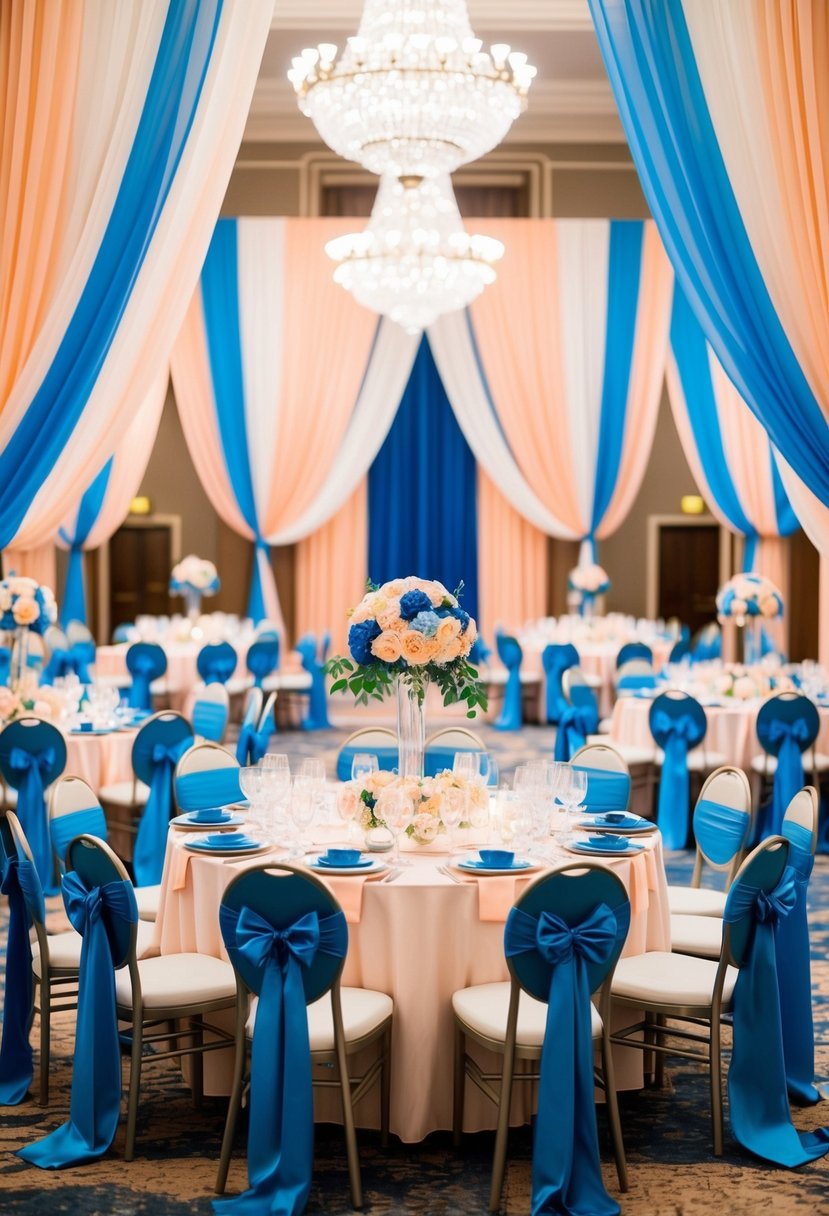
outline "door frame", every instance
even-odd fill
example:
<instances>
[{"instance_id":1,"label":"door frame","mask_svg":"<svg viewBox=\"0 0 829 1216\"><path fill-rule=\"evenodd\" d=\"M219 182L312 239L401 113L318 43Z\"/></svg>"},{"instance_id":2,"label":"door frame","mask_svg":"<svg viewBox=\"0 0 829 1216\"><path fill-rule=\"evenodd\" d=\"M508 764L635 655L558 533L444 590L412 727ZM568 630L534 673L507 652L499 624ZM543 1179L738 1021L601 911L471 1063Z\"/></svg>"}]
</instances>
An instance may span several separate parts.
<instances>
[{"instance_id":1,"label":"door frame","mask_svg":"<svg viewBox=\"0 0 829 1216\"><path fill-rule=\"evenodd\" d=\"M646 542L646 614L649 620L657 620L660 565L659 554L661 529L666 526L701 527L716 526L719 531L719 583L720 587L730 577L732 570L732 533L726 528L711 514L697 515L692 516L683 514L655 514L647 516Z\"/></svg>"},{"instance_id":2,"label":"door frame","mask_svg":"<svg viewBox=\"0 0 829 1216\"><path fill-rule=\"evenodd\" d=\"M108 643L111 633L110 610L110 564L109 539L98 548L98 635ZM144 529L152 527L168 527L170 531L171 561L174 566L181 558L182 522L180 515L164 514L140 515L128 516L119 527Z\"/></svg>"}]
</instances>

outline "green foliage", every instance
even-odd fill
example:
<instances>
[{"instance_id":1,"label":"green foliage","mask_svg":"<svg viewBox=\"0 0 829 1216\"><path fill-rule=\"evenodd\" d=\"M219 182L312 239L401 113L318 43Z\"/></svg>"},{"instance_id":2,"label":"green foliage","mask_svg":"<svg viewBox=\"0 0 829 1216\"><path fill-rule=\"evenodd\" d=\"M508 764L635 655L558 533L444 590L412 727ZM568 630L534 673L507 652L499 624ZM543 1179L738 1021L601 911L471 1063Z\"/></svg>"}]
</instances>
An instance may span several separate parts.
<instances>
[{"instance_id":1,"label":"green foliage","mask_svg":"<svg viewBox=\"0 0 829 1216\"><path fill-rule=\"evenodd\" d=\"M367 705L370 699L381 701L392 692L398 680L408 684L421 702L429 683L436 683L446 706L463 701L466 705L467 717L474 718L479 710L484 713L487 708L486 686L478 679L478 671L465 659L458 659L444 665L433 663L411 667L403 658L390 665L379 661L359 666L345 656L334 656L326 663L326 673L334 679L330 689L332 693L349 692L354 695L357 704Z\"/></svg>"}]
</instances>

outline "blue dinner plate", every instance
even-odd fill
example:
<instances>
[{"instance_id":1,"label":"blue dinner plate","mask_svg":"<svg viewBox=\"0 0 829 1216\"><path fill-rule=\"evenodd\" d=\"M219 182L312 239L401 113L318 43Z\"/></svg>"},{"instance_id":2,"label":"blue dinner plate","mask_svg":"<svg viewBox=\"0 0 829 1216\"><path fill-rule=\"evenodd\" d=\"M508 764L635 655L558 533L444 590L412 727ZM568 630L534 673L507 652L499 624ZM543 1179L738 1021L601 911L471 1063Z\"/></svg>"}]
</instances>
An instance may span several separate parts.
<instances>
[{"instance_id":1,"label":"blue dinner plate","mask_svg":"<svg viewBox=\"0 0 829 1216\"><path fill-rule=\"evenodd\" d=\"M630 842L626 840L622 844L622 838L610 836L601 837L601 844L598 840L590 841L576 841L564 846L571 852L582 854L616 856L635 855L642 851L644 846Z\"/></svg>"},{"instance_id":2,"label":"blue dinner plate","mask_svg":"<svg viewBox=\"0 0 829 1216\"><path fill-rule=\"evenodd\" d=\"M635 816L626 816L622 821L614 821L608 820L605 814L597 814L579 820L577 826L583 828L602 829L608 832L617 832L621 834L651 832L656 828L656 824L641 817Z\"/></svg>"},{"instance_id":3,"label":"blue dinner plate","mask_svg":"<svg viewBox=\"0 0 829 1216\"><path fill-rule=\"evenodd\" d=\"M364 869L373 865L374 859L370 858L363 858L356 862L347 864L330 861L323 856L319 856L313 864L321 868L342 870L357 869Z\"/></svg>"},{"instance_id":4,"label":"blue dinner plate","mask_svg":"<svg viewBox=\"0 0 829 1216\"><path fill-rule=\"evenodd\" d=\"M487 865L484 861L469 859L455 863L458 869L489 874L510 873L525 870L531 867L533 863L528 860L516 860L510 866L499 866Z\"/></svg>"},{"instance_id":5,"label":"blue dinner plate","mask_svg":"<svg viewBox=\"0 0 829 1216\"><path fill-rule=\"evenodd\" d=\"M249 852L258 850L262 848L262 842L243 836L228 833L214 836L200 837L194 840L185 842L185 847L192 850L208 852Z\"/></svg>"},{"instance_id":6,"label":"blue dinner plate","mask_svg":"<svg viewBox=\"0 0 829 1216\"><path fill-rule=\"evenodd\" d=\"M170 820L171 825L178 828L196 829L206 831L214 830L218 828L237 827L245 823L244 817L237 814L229 814L227 818L219 821L207 822L191 819L191 813L184 813Z\"/></svg>"}]
</instances>

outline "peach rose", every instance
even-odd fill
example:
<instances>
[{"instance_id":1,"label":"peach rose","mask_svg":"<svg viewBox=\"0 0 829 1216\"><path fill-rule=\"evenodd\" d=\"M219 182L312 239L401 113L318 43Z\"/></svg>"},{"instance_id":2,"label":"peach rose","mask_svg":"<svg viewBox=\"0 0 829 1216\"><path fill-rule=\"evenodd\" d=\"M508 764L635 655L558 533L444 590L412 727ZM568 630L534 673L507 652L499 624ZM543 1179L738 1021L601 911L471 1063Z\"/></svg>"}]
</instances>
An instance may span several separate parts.
<instances>
[{"instance_id":1,"label":"peach rose","mask_svg":"<svg viewBox=\"0 0 829 1216\"><path fill-rule=\"evenodd\" d=\"M355 624L364 622L373 618L374 614L370 606L364 598L353 610L350 614L349 619L350 623Z\"/></svg>"},{"instance_id":2,"label":"peach rose","mask_svg":"<svg viewBox=\"0 0 829 1216\"><path fill-rule=\"evenodd\" d=\"M439 818L441 807L441 798L439 794L434 794L422 802L419 809L420 813Z\"/></svg>"},{"instance_id":3,"label":"peach rose","mask_svg":"<svg viewBox=\"0 0 829 1216\"><path fill-rule=\"evenodd\" d=\"M11 608L12 602L12 598L11 593L7 587L3 586L0 589L0 612L5 613Z\"/></svg>"},{"instance_id":4,"label":"peach rose","mask_svg":"<svg viewBox=\"0 0 829 1216\"><path fill-rule=\"evenodd\" d=\"M433 660L435 655L434 639L428 639L422 634L414 630L408 630L400 639L402 656L412 665L423 665Z\"/></svg>"},{"instance_id":5,"label":"peach rose","mask_svg":"<svg viewBox=\"0 0 829 1216\"><path fill-rule=\"evenodd\" d=\"M414 838L422 843L429 843L437 837L440 829L440 821L432 815L421 812L414 819L412 826Z\"/></svg>"},{"instance_id":6,"label":"peach rose","mask_svg":"<svg viewBox=\"0 0 829 1216\"><path fill-rule=\"evenodd\" d=\"M383 663L394 663L401 657L401 640L396 633L389 631L384 631L371 642L371 653Z\"/></svg>"},{"instance_id":7,"label":"peach rose","mask_svg":"<svg viewBox=\"0 0 829 1216\"><path fill-rule=\"evenodd\" d=\"M436 639L441 647L446 646L460 635L461 629L461 623L457 618L451 617L446 617L440 621L435 635Z\"/></svg>"},{"instance_id":8,"label":"peach rose","mask_svg":"<svg viewBox=\"0 0 829 1216\"><path fill-rule=\"evenodd\" d=\"M451 641L440 650L440 657L436 661L444 664L455 660L460 657L463 651L463 640L460 636Z\"/></svg>"},{"instance_id":9,"label":"peach rose","mask_svg":"<svg viewBox=\"0 0 829 1216\"><path fill-rule=\"evenodd\" d=\"M5 719L9 717L19 709L20 705L17 695L11 691L8 687L0 686L0 719Z\"/></svg>"},{"instance_id":10,"label":"peach rose","mask_svg":"<svg viewBox=\"0 0 829 1216\"><path fill-rule=\"evenodd\" d=\"M405 587L404 580L400 579L396 579L382 585L381 590L389 599L394 598L398 598L404 593Z\"/></svg>"},{"instance_id":11,"label":"peach rose","mask_svg":"<svg viewBox=\"0 0 829 1216\"><path fill-rule=\"evenodd\" d=\"M779 609L778 601L774 595L767 595L762 600L760 604L761 612L764 617L769 618L775 617L778 613Z\"/></svg>"},{"instance_id":12,"label":"peach rose","mask_svg":"<svg viewBox=\"0 0 829 1216\"><path fill-rule=\"evenodd\" d=\"M361 806L361 800L356 790L352 787L348 785L344 785L338 792L337 800L339 813L344 820L351 820L356 816Z\"/></svg>"},{"instance_id":13,"label":"peach rose","mask_svg":"<svg viewBox=\"0 0 829 1216\"><path fill-rule=\"evenodd\" d=\"M23 626L31 625L38 620L40 614L40 610L38 605L34 598L22 594L15 602L12 609L13 615L17 624Z\"/></svg>"},{"instance_id":14,"label":"peach rose","mask_svg":"<svg viewBox=\"0 0 829 1216\"><path fill-rule=\"evenodd\" d=\"M377 622L382 630L398 632L403 632L408 627L399 614L399 601L377 615Z\"/></svg>"}]
</instances>

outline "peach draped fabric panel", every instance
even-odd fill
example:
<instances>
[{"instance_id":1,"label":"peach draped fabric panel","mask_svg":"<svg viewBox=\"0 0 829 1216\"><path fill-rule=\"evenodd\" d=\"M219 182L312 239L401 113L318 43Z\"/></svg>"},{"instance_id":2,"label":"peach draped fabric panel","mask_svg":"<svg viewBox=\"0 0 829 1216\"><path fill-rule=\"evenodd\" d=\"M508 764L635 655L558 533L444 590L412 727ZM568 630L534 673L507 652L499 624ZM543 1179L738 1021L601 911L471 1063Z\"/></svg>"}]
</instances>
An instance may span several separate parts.
<instances>
[{"instance_id":1,"label":"peach draped fabric panel","mask_svg":"<svg viewBox=\"0 0 829 1216\"><path fill-rule=\"evenodd\" d=\"M478 539L479 628L490 641L497 624L509 631L521 628L525 623L545 616L547 599L547 538L510 505L479 466L477 483L478 499Z\"/></svg>"},{"instance_id":2,"label":"peach draped fabric panel","mask_svg":"<svg viewBox=\"0 0 829 1216\"><path fill-rule=\"evenodd\" d=\"M367 575L367 483L365 478L341 509L321 528L297 544L296 555L296 631L298 636L310 632L319 637L326 631L331 631L333 652L345 653L348 628L347 613L364 595Z\"/></svg>"}]
</instances>

